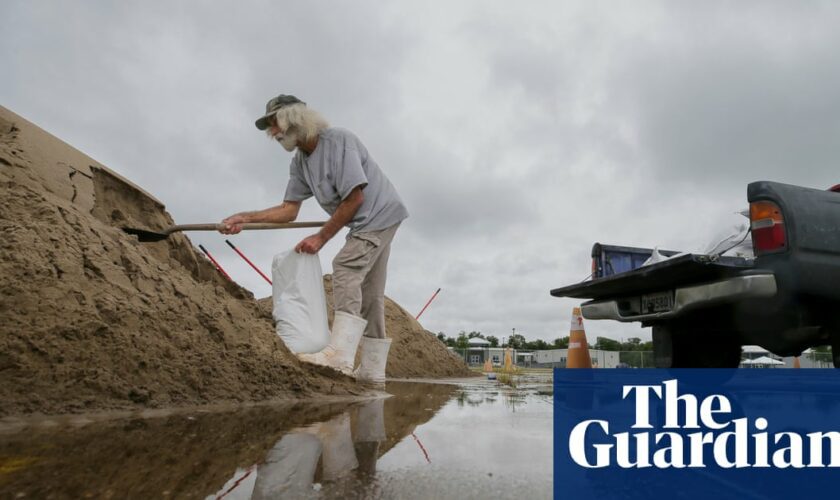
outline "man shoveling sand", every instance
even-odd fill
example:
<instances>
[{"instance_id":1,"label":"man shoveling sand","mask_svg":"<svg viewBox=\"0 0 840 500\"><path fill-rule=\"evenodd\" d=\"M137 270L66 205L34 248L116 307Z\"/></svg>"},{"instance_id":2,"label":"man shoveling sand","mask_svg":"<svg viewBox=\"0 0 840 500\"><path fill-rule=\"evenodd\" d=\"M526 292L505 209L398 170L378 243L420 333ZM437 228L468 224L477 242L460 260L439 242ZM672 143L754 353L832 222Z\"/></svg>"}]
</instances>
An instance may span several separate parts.
<instances>
[{"instance_id":1,"label":"man shoveling sand","mask_svg":"<svg viewBox=\"0 0 840 500\"><path fill-rule=\"evenodd\" d=\"M302 202L313 196L331 217L319 232L304 239L295 246L297 252L316 254L344 225L350 229L345 244L333 260L333 295L336 313L328 344L322 351L312 354L297 354L302 361L328 366L354 376L361 382L383 383L391 339L385 338L384 293L391 242L401 222L408 217L408 213L394 187L357 137L347 130L331 127L320 115L294 96L280 95L268 101L265 114L256 121L257 128L264 131L290 152L297 151L290 164L290 176L282 205L262 210L235 214L222 221L224 234L240 233L243 223L264 222L290 222L296 219ZM360 366L353 372L356 350L361 345Z\"/></svg>"}]
</instances>

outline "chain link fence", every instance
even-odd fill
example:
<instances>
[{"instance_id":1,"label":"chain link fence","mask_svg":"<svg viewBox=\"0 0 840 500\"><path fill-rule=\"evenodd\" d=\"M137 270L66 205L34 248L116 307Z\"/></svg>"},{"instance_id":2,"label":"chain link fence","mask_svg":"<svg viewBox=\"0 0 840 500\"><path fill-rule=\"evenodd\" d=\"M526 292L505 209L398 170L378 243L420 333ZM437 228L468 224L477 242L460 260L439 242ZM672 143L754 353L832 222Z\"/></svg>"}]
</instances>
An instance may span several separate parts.
<instances>
[{"instance_id":1,"label":"chain link fence","mask_svg":"<svg viewBox=\"0 0 840 500\"><path fill-rule=\"evenodd\" d=\"M594 367L607 368L655 368L653 351L607 351L590 349L590 355ZM563 349L555 350L523 350L513 350L512 360L516 366L524 368L566 368L567 350ZM470 366L477 367L482 367L488 358L495 367L504 365L504 348L479 349L475 348L450 348L450 353ZM808 352L801 355L799 361L801 368L833 368L833 361L831 352ZM779 368L792 368L794 364L793 357L779 359L785 365L778 365ZM744 360L755 356L743 355Z\"/></svg>"},{"instance_id":2,"label":"chain link fence","mask_svg":"<svg viewBox=\"0 0 840 500\"><path fill-rule=\"evenodd\" d=\"M800 357L800 365L804 368L833 368L833 355L829 352L811 352L805 353Z\"/></svg>"},{"instance_id":3,"label":"chain link fence","mask_svg":"<svg viewBox=\"0 0 840 500\"><path fill-rule=\"evenodd\" d=\"M607 351L590 349L590 356L594 367L607 368L654 368L653 351ZM563 349L555 350L523 350L513 350L512 360L515 365L522 368L566 368L567 350ZM450 348L450 353L470 366L475 367L482 367L488 358L494 367L504 366L504 348Z\"/></svg>"}]
</instances>

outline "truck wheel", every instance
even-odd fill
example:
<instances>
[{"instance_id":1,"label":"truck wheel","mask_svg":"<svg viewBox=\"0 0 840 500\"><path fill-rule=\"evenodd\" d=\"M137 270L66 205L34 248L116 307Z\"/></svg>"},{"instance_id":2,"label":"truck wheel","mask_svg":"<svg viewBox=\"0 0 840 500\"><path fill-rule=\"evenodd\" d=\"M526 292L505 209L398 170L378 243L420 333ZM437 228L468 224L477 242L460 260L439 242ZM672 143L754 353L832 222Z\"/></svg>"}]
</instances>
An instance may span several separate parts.
<instances>
[{"instance_id":1,"label":"truck wheel","mask_svg":"<svg viewBox=\"0 0 840 500\"><path fill-rule=\"evenodd\" d=\"M669 324L653 326L654 361L657 367L662 368L737 368L741 359L741 351L740 346L731 336L721 332L714 332L698 327Z\"/></svg>"},{"instance_id":2,"label":"truck wheel","mask_svg":"<svg viewBox=\"0 0 840 500\"><path fill-rule=\"evenodd\" d=\"M654 350L654 364L656 368L673 368L673 345L671 331L670 327L666 325L656 325L652 327L652 339Z\"/></svg>"},{"instance_id":3,"label":"truck wheel","mask_svg":"<svg viewBox=\"0 0 840 500\"><path fill-rule=\"evenodd\" d=\"M834 368L840 368L840 329L831 332L830 341L831 348L832 358Z\"/></svg>"}]
</instances>

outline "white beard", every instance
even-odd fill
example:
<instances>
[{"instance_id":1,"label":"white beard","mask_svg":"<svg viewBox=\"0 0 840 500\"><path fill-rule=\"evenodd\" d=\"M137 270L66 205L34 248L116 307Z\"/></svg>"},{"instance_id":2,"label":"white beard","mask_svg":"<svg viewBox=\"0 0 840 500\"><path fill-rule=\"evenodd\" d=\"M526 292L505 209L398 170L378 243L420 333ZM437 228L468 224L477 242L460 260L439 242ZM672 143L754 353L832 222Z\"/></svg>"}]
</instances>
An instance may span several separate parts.
<instances>
[{"instance_id":1,"label":"white beard","mask_svg":"<svg viewBox=\"0 0 840 500\"><path fill-rule=\"evenodd\" d=\"M273 137L280 143L288 152L293 152L297 146L298 138L296 133L292 132L288 132L285 134L278 134Z\"/></svg>"}]
</instances>

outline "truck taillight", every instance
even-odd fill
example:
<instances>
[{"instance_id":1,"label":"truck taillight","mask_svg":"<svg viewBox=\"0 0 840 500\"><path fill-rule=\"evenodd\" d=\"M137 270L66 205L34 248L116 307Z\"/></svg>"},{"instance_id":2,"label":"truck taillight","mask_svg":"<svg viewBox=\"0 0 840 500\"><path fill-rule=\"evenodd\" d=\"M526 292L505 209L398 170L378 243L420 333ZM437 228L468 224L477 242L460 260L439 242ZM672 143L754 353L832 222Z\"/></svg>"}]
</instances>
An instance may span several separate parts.
<instances>
[{"instance_id":1,"label":"truck taillight","mask_svg":"<svg viewBox=\"0 0 840 500\"><path fill-rule=\"evenodd\" d=\"M786 234L783 216L780 208L775 203L768 201L758 201L750 204L751 231L752 235L754 250L757 254L778 251L782 250L786 248Z\"/></svg>"}]
</instances>

